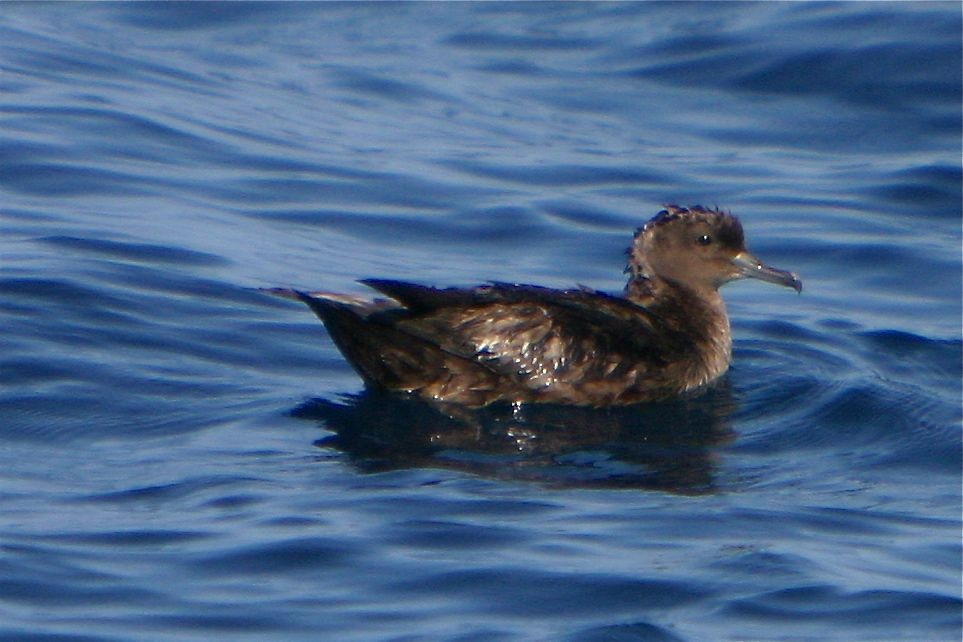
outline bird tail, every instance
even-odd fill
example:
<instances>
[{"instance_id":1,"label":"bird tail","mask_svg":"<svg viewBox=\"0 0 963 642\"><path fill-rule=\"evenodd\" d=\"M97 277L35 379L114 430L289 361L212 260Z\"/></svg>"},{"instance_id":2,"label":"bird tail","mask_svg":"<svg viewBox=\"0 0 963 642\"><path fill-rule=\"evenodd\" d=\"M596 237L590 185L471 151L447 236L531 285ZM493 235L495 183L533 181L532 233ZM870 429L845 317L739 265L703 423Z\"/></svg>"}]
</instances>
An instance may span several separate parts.
<instances>
[{"instance_id":1,"label":"bird tail","mask_svg":"<svg viewBox=\"0 0 963 642\"><path fill-rule=\"evenodd\" d=\"M386 347L400 340L393 335L399 332L387 325L372 322L362 307L323 296L309 294L302 292L296 292L297 297L309 307L323 323L335 344L348 361L367 383L393 388L400 384L402 377L385 360L382 355Z\"/></svg>"},{"instance_id":2,"label":"bird tail","mask_svg":"<svg viewBox=\"0 0 963 642\"><path fill-rule=\"evenodd\" d=\"M403 308L373 312L364 306L320 296L297 292L298 298L312 309L324 324L337 347L368 385L398 391L419 392L424 396L443 401L450 396L458 395L473 405L482 405L488 402L489 395L504 384L503 377L483 364L471 358L450 352L435 343L399 328L395 323L399 314L406 314ZM466 392L465 381L471 382Z\"/></svg>"}]
</instances>

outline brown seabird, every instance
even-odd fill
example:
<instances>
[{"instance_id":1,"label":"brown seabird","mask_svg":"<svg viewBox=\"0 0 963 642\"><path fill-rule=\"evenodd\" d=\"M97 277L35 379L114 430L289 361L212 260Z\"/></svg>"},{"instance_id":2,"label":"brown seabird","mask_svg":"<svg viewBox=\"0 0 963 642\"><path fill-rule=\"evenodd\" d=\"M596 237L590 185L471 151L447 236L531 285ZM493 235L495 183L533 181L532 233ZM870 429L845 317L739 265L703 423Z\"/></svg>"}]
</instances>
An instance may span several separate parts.
<instances>
[{"instance_id":1,"label":"brown seabird","mask_svg":"<svg viewBox=\"0 0 963 642\"><path fill-rule=\"evenodd\" d=\"M345 295L276 288L265 291L304 302L320 317L336 345L369 386L413 394L434 402L481 406L496 402L522 403L535 402L597 406L624 405L668 398L697 389L719 378L730 366L732 341L728 316L718 288L731 280L749 277L801 290L803 285L796 274L766 266L746 250L742 226L735 216L717 209L669 205L638 230L628 251L628 282L622 297L580 287L562 290L529 285L494 283L471 288L435 288L395 280L369 279L360 281L391 299L366 300Z\"/></svg>"}]
</instances>

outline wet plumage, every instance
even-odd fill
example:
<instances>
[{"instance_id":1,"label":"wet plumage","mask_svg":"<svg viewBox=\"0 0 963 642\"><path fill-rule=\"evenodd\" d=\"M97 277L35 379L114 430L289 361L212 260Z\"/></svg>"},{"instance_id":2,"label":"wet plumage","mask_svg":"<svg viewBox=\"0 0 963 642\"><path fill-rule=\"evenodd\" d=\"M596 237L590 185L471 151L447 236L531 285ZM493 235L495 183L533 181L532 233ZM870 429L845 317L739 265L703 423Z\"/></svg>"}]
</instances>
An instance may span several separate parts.
<instances>
[{"instance_id":1,"label":"wet plumage","mask_svg":"<svg viewBox=\"0 0 963 642\"><path fill-rule=\"evenodd\" d=\"M276 289L269 292L303 301L320 317L337 346L369 386L416 394L433 401L479 406L495 402L541 402L597 406L622 405L668 398L702 386L721 376L729 366L732 351L729 321L718 288L726 282L743 277L757 278L801 290L801 282L795 274L767 267L745 250L742 226L734 216L715 209L667 207L637 231L629 250L628 281L622 297L583 288L560 290L528 285L496 283L470 288L435 288L392 280L370 279L361 282L389 298L370 301L344 295Z\"/></svg>"}]
</instances>

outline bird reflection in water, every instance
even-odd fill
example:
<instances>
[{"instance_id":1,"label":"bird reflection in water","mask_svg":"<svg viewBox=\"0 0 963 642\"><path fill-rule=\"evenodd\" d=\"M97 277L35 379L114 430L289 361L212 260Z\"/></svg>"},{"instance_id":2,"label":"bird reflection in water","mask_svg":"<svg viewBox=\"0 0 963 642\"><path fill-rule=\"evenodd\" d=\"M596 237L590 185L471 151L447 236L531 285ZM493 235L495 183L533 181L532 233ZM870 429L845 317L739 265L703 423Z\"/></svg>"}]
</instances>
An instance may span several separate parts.
<instances>
[{"instance_id":1,"label":"bird reflection in water","mask_svg":"<svg viewBox=\"0 0 963 642\"><path fill-rule=\"evenodd\" d=\"M447 468L491 478L530 481L566 487L616 487L658 490L683 494L706 494L716 491L715 470L719 450L735 436L728 422L736 407L726 378L696 397L623 407L593 408L538 404L496 404L478 409L433 404L416 397L369 390L334 401L313 398L291 411L293 416L320 421L324 429L333 433L315 442L317 446L343 452L360 471L371 472L417 468Z\"/></svg>"}]
</instances>

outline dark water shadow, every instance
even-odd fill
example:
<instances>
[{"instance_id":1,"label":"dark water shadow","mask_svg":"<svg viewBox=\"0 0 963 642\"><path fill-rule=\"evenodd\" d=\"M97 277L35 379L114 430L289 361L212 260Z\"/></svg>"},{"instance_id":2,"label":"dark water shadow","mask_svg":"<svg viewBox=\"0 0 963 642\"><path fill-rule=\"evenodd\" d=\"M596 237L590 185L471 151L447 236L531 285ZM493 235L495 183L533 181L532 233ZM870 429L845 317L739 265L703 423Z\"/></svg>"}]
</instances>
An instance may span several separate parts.
<instances>
[{"instance_id":1,"label":"dark water shadow","mask_svg":"<svg viewBox=\"0 0 963 642\"><path fill-rule=\"evenodd\" d=\"M733 438L729 420L736 408L728 383L723 383L696 398L618 408L597 409L548 405L500 405L474 410L461 407L439 407L416 398L369 390L334 401L323 399L308 400L290 412L295 417L316 420L332 434L315 442L318 447L340 450L362 473L414 468L445 468L493 478L529 481L569 487L636 488L686 494L708 494L718 490L715 479L717 449Z\"/></svg>"}]
</instances>

